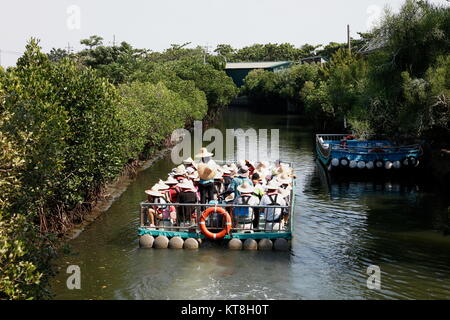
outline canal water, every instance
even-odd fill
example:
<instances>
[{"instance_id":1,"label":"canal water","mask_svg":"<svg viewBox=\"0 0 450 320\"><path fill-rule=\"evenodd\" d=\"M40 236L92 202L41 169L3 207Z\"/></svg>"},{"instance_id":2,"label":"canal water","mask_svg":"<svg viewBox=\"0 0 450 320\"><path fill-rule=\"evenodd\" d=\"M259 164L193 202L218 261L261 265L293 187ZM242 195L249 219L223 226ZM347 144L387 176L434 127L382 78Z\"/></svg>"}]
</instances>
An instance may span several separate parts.
<instances>
[{"instance_id":1,"label":"canal water","mask_svg":"<svg viewBox=\"0 0 450 320\"><path fill-rule=\"evenodd\" d=\"M146 197L143 191L165 176L173 167L169 156L158 161L152 166L139 174L137 178L103 215L92 224L77 238L70 242L71 251L56 260L59 273L52 283L56 299L450 299L450 236L444 236L438 231L442 225L448 223L447 199L438 193L432 185L416 181L413 176L406 180L356 181L352 179L330 180L315 160L312 130L295 116L287 115L259 114L245 109L231 108L215 126L222 130L226 128L280 128L280 157L295 164L297 174L295 232L291 253L232 251L218 246L203 248L196 251L139 249L137 236L139 205ZM79 265L81 272L81 290L68 290L66 284L68 265ZM381 273L381 290L372 290L367 287L367 268L371 265L379 266Z\"/></svg>"}]
</instances>

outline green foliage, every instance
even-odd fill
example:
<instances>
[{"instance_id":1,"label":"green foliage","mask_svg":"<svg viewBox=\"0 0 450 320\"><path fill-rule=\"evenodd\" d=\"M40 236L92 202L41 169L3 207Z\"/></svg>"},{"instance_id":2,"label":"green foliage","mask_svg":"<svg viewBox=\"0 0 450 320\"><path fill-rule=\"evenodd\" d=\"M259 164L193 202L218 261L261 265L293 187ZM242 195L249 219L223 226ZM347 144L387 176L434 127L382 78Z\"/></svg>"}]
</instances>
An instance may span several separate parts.
<instances>
[{"instance_id":1,"label":"green foliage","mask_svg":"<svg viewBox=\"0 0 450 320\"><path fill-rule=\"evenodd\" d=\"M273 72L260 69L256 69L250 72L245 79L245 84L241 89L243 94L246 94L252 101L259 103L274 103L286 100L298 104L302 103L301 91L303 88L306 82L313 82L314 83L318 81L321 73L320 66L316 64L297 64L288 69L277 72Z\"/></svg>"},{"instance_id":2,"label":"green foliage","mask_svg":"<svg viewBox=\"0 0 450 320\"><path fill-rule=\"evenodd\" d=\"M277 73L261 69L255 69L248 74L244 80L244 85L241 89L241 92L249 97L253 101L257 103L266 103L268 104L275 103L280 100L280 79Z\"/></svg>"},{"instance_id":3,"label":"green foliage","mask_svg":"<svg viewBox=\"0 0 450 320\"><path fill-rule=\"evenodd\" d=\"M393 14L388 11L377 28L370 33L360 34L361 39L352 41L352 54L348 50L345 44L332 43L315 52L330 58L323 68L317 66L307 67L305 65L295 66L284 72L273 74L266 72L252 72L247 76L244 92L253 98L263 99L297 101L307 116L318 122L340 124L341 129L346 129L341 124L350 124L349 128L362 137L381 135L412 137L431 137L435 140L448 141L449 133L449 66L448 43L450 28L450 10L442 6L433 5L425 1L406 0L399 13ZM361 56L354 53L370 40L375 40L382 46L367 56Z\"/></svg>"},{"instance_id":4,"label":"green foliage","mask_svg":"<svg viewBox=\"0 0 450 320\"><path fill-rule=\"evenodd\" d=\"M108 79L113 83L117 84L129 81L129 77L137 70L139 70L144 62L148 52L145 50L134 49L130 44L123 42L118 46L104 46L98 36L93 36L89 39L82 40L81 43L89 47L76 55L75 60L79 59L81 63L92 68L96 69L99 75Z\"/></svg>"},{"instance_id":5,"label":"green foliage","mask_svg":"<svg viewBox=\"0 0 450 320\"><path fill-rule=\"evenodd\" d=\"M238 90L231 78L227 76L225 72L217 70L211 65L202 63L192 59L182 59L171 64L171 66L178 77L184 80L190 80L194 82L197 89L205 92L209 108L220 108L228 105L237 94Z\"/></svg>"},{"instance_id":6,"label":"green foliage","mask_svg":"<svg viewBox=\"0 0 450 320\"><path fill-rule=\"evenodd\" d=\"M187 121L200 120L206 115L207 107L205 98L196 105L192 105L190 101L185 99L179 94L167 88L162 81L156 84L139 82L134 82L129 84L124 84L119 87L120 93L123 98L119 110L119 116L122 121L124 138L128 142L125 146L125 154L128 159L133 159L137 158L147 145L159 146L169 137L173 130L184 127Z\"/></svg>"},{"instance_id":7,"label":"green foliage","mask_svg":"<svg viewBox=\"0 0 450 320\"><path fill-rule=\"evenodd\" d=\"M303 58L315 55L315 50L320 46L315 46L306 44L299 48L297 48L293 45L289 43L275 44L270 43L268 44L255 44L251 46L244 47L238 50L235 50L230 47L224 47L224 45L219 45L216 50L219 52L224 52L227 56L228 61L233 61L237 62L242 61L298 61Z\"/></svg>"},{"instance_id":8,"label":"green foliage","mask_svg":"<svg viewBox=\"0 0 450 320\"><path fill-rule=\"evenodd\" d=\"M120 141L119 123L116 114L118 96L114 87L105 80L97 76L94 71L76 64L73 60L65 59L58 63L52 64L46 55L41 53L36 41L31 41L23 57L19 59L16 67L6 74L4 85L4 108L11 116L1 129L11 135L24 152L23 156L25 163L22 188L25 194L16 204L17 208L25 207L32 202L39 212L38 220L43 230L50 231L64 231L71 221L65 216L58 213L62 210L69 209L86 200L102 185L117 175L122 166L123 156L118 145Z\"/></svg>"},{"instance_id":9,"label":"green foliage","mask_svg":"<svg viewBox=\"0 0 450 320\"><path fill-rule=\"evenodd\" d=\"M36 246L40 236L35 230L35 226L22 214L16 214L12 209L14 201L22 195L20 180L20 174L23 170L24 162L17 147L4 133L0 131L0 250L0 299L29 299L45 297L45 286L51 273L44 275L43 270L47 268L46 255L47 246ZM0 125L10 117L4 111L0 120ZM0 99L4 98L4 91L0 90Z\"/></svg>"},{"instance_id":10,"label":"green foliage","mask_svg":"<svg viewBox=\"0 0 450 320\"><path fill-rule=\"evenodd\" d=\"M328 120L334 119L335 115L335 111L330 100L330 97L328 93L328 88L326 82L321 82L315 83L311 81L306 81L303 87L300 92L302 101L303 101L306 115L310 118L316 121L316 123L320 121L324 122Z\"/></svg>"}]
</instances>

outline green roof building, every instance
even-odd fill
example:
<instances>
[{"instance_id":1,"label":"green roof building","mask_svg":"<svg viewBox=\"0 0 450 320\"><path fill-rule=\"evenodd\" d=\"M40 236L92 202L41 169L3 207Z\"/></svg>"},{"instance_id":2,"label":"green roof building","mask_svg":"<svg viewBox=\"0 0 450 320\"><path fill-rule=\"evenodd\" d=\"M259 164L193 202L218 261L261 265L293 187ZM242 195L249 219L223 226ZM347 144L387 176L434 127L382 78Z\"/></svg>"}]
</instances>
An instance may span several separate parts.
<instances>
[{"instance_id":1,"label":"green roof building","mask_svg":"<svg viewBox=\"0 0 450 320\"><path fill-rule=\"evenodd\" d=\"M244 84L244 80L247 75L251 71L255 69L261 69L270 71L277 72L290 67L292 62L286 61L279 61L277 62L247 62L227 63L225 69L225 73L232 78L236 86L240 87Z\"/></svg>"}]
</instances>

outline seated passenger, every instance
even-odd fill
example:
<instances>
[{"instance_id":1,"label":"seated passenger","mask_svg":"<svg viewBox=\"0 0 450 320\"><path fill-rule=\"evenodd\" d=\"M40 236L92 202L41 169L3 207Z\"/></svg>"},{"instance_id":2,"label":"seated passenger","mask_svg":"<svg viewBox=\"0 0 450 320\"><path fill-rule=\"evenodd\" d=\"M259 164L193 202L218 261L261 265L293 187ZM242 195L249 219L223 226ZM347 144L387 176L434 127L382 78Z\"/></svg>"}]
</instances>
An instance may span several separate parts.
<instances>
[{"instance_id":1,"label":"seated passenger","mask_svg":"<svg viewBox=\"0 0 450 320\"><path fill-rule=\"evenodd\" d=\"M176 211L173 206L163 205L153 205L148 207L147 214L150 225L150 227L154 227L158 224L159 225L162 220L170 220L171 223L174 224L176 223ZM156 185L149 190L144 191L148 196L147 203L167 204L167 202L164 198L164 195L158 190L158 186Z\"/></svg>"},{"instance_id":2,"label":"seated passenger","mask_svg":"<svg viewBox=\"0 0 450 320\"><path fill-rule=\"evenodd\" d=\"M189 180L186 180L178 185L180 189L177 200L178 203L185 203L194 204L198 203L197 193L193 182ZM190 222L190 224L195 224L197 216L196 214L196 210L195 206L180 206L177 211L177 219L181 227L181 223L185 223Z\"/></svg>"},{"instance_id":3,"label":"seated passenger","mask_svg":"<svg viewBox=\"0 0 450 320\"><path fill-rule=\"evenodd\" d=\"M252 182L249 178L249 172L247 167L246 166L242 166L239 170L237 174L239 175L233 179L230 185L228 191L227 189L226 194L228 194L232 192L234 192L236 197L239 196L240 192L237 188L245 182L248 182L249 185L253 186Z\"/></svg>"},{"instance_id":4,"label":"seated passenger","mask_svg":"<svg viewBox=\"0 0 450 320\"><path fill-rule=\"evenodd\" d=\"M192 169L197 170L196 165L194 161L190 156L189 158L188 158L184 160L183 159L183 164L187 170L189 168L194 168Z\"/></svg>"},{"instance_id":5,"label":"seated passenger","mask_svg":"<svg viewBox=\"0 0 450 320\"><path fill-rule=\"evenodd\" d=\"M283 173L283 174L277 177L277 181L280 185L279 191L280 193L286 201L287 202L289 202L290 195L292 188L291 184L292 180L286 173Z\"/></svg>"},{"instance_id":6,"label":"seated passenger","mask_svg":"<svg viewBox=\"0 0 450 320\"><path fill-rule=\"evenodd\" d=\"M223 174L217 170L217 172L214 178L214 190L215 196L219 197L223 190Z\"/></svg>"},{"instance_id":7,"label":"seated passenger","mask_svg":"<svg viewBox=\"0 0 450 320\"><path fill-rule=\"evenodd\" d=\"M154 186L157 186L157 190L163 194L163 197L166 202L171 202L170 196L169 187L165 182L160 179L158 183Z\"/></svg>"},{"instance_id":8,"label":"seated passenger","mask_svg":"<svg viewBox=\"0 0 450 320\"><path fill-rule=\"evenodd\" d=\"M282 223L283 215L285 211L281 208L265 208L261 210L263 210L265 221L265 231L268 232L281 230L285 229ZM262 198L260 204L262 206L286 206L286 202L283 198L278 192L279 184L275 180L271 180L266 187L266 193Z\"/></svg>"},{"instance_id":9,"label":"seated passenger","mask_svg":"<svg viewBox=\"0 0 450 320\"><path fill-rule=\"evenodd\" d=\"M222 168L223 187L223 188L225 191L228 190L230 184L232 180L231 172L230 168L226 165L225 164Z\"/></svg>"},{"instance_id":10,"label":"seated passenger","mask_svg":"<svg viewBox=\"0 0 450 320\"><path fill-rule=\"evenodd\" d=\"M252 176L252 182L255 188L254 192L253 193L260 199L261 199L265 192L262 179L258 173L256 171Z\"/></svg>"},{"instance_id":11,"label":"seated passenger","mask_svg":"<svg viewBox=\"0 0 450 320\"><path fill-rule=\"evenodd\" d=\"M260 176L256 171L252 176L252 181L254 185L255 189L254 188L253 194L258 197L259 202L263 196L265 192L265 191L264 187L262 183L264 182ZM260 214L261 210L260 208L254 208L254 216L253 225L254 229L258 229L259 227Z\"/></svg>"},{"instance_id":12,"label":"seated passenger","mask_svg":"<svg viewBox=\"0 0 450 320\"><path fill-rule=\"evenodd\" d=\"M169 186L168 193L169 191L169 194L170 202L175 203L177 202L178 193L180 192L180 188L178 186L178 180L173 177L170 176L165 182L165 184Z\"/></svg>"},{"instance_id":13,"label":"seated passenger","mask_svg":"<svg viewBox=\"0 0 450 320\"><path fill-rule=\"evenodd\" d=\"M235 207L233 211L234 220L236 223L236 228L247 230L252 230L253 228L254 213L252 207ZM236 197L233 203L236 205L259 205L259 199L253 195L254 187L250 185L246 180L242 185L238 186L237 188L240 193L240 195Z\"/></svg>"},{"instance_id":14,"label":"seated passenger","mask_svg":"<svg viewBox=\"0 0 450 320\"><path fill-rule=\"evenodd\" d=\"M180 164L175 170L173 176L178 182L182 182L186 177L186 170L184 166L184 165Z\"/></svg>"}]
</instances>

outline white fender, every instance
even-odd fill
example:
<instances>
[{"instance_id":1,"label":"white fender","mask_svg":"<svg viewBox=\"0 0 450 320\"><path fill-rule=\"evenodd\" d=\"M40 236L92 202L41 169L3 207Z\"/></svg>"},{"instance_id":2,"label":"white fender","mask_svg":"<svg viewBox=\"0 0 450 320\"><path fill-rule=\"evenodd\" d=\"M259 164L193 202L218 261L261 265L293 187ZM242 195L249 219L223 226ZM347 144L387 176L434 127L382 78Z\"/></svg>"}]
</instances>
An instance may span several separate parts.
<instances>
[{"instance_id":1,"label":"white fender","mask_svg":"<svg viewBox=\"0 0 450 320\"><path fill-rule=\"evenodd\" d=\"M385 164L385 168L389 170L390 169L391 169L393 165L391 161L386 161Z\"/></svg>"}]
</instances>

